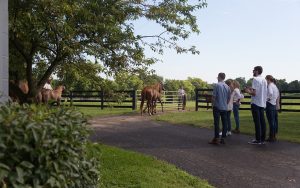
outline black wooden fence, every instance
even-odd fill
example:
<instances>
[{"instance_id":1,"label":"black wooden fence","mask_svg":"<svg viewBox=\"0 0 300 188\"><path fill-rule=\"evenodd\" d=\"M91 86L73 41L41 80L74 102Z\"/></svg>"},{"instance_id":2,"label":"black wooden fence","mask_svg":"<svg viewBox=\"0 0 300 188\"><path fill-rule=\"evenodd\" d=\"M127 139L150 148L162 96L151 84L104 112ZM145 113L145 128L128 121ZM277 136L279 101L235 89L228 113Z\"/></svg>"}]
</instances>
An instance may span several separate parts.
<instances>
[{"instance_id":1,"label":"black wooden fence","mask_svg":"<svg viewBox=\"0 0 300 188\"><path fill-rule=\"evenodd\" d=\"M65 99L61 101L67 105L82 107L97 107L103 109L108 107L115 108L132 108L134 111L136 108L136 90L128 90L124 91L107 91L109 92L101 91L70 91L66 93L63 93L62 96Z\"/></svg>"},{"instance_id":2,"label":"black wooden fence","mask_svg":"<svg viewBox=\"0 0 300 188\"><path fill-rule=\"evenodd\" d=\"M280 91L280 111L291 112L300 112L300 90L295 90L291 91ZM196 89L195 92L196 100L196 104L195 109L197 112L200 108L204 108L208 109L212 108L211 103L212 93L212 89ZM242 100L240 110L250 110L250 100L251 96L247 95L244 96L246 97Z\"/></svg>"}]
</instances>

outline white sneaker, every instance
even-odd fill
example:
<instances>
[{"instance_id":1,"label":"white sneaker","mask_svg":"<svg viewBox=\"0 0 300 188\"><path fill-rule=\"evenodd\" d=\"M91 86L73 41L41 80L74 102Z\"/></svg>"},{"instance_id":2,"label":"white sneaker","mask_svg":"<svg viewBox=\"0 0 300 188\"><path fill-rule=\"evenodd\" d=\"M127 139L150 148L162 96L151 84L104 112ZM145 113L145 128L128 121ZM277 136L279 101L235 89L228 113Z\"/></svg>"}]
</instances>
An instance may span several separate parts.
<instances>
[{"instance_id":1,"label":"white sneaker","mask_svg":"<svg viewBox=\"0 0 300 188\"><path fill-rule=\"evenodd\" d=\"M219 136L222 136L222 132L221 133L220 131Z\"/></svg>"},{"instance_id":2,"label":"white sneaker","mask_svg":"<svg viewBox=\"0 0 300 188\"><path fill-rule=\"evenodd\" d=\"M231 136L232 135L231 131L228 131L226 134L226 136Z\"/></svg>"}]
</instances>

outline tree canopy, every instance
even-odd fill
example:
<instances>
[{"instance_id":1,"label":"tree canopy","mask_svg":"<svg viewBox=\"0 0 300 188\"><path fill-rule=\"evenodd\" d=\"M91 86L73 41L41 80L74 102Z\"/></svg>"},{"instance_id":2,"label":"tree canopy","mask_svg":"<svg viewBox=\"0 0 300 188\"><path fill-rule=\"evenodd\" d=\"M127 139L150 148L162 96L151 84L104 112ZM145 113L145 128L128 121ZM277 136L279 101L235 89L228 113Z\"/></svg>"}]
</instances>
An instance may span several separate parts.
<instances>
[{"instance_id":1,"label":"tree canopy","mask_svg":"<svg viewBox=\"0 0 300 188\"><path fill-rule=\"evenodd\" d=\"M179 53L191 52L192 54L199 53L194 46L188 47L183 47L178 45L178 40L188 38L191 33L199 33L199 29L196 22L195 11L206 6L206 0L191 1L187 0L158 0L156 1L148 0L66 0L9 0L9 12L10 74L11 78L20 79L27 79L29 87L29 94L23 94L23 99L33 97L43 86L52 73L76 63L81 63L91 57L97 60L103 67L102 71L108 74L113 74L122 70L131 71L147 66L155 62L155 58L145 56L144 51L146 45L155 52L162 53L164 48L173 48ZM140 19L143 19L154 22L163 28L163 33L156 33L153 30L153 35L149 36L144 36L135 34L134 22ZM35 70L40 68L39 63L43 63L43 72ZM156 39L151 42L145 39L150 37ZM15 86L10 86L10 89L18 90ZM83 64L82 68L87 68ZM35 75L38 71L40 75Z\"/></svg>"}]
</instances>

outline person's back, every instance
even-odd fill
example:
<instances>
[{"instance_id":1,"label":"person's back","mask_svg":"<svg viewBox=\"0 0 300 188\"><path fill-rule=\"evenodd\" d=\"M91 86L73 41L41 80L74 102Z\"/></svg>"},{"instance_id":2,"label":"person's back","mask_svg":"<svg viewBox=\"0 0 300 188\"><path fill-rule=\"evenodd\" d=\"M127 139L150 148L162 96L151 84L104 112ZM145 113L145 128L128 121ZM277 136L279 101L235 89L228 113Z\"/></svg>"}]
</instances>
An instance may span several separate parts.
<instances>
[{"instance_id":1,"label":"person's back","mask_svg":"<svg viewBox=\"0 0 300 188\"><path fill-rule=\"evenodd\" d=\"M227 105L230 98L230 89L228 85L223 81L222 82L218 82L215 86L213 92L214 102L213 106L219 109L219 110L223 110L227 111Z\"/></svg>"},{"instance_id":2,"label":"person's back","mask_svg":"<svg viewBox=\"0 0 300 188\"><path fill-rule=\"evenodd\" d=\"M257 105L257 106L265 108L266 107L267 95L267 81L260 75L253 78L252 88L255 89L256 93L255 96L251 96L251 103Z\"/></svg>"}]
</instances>

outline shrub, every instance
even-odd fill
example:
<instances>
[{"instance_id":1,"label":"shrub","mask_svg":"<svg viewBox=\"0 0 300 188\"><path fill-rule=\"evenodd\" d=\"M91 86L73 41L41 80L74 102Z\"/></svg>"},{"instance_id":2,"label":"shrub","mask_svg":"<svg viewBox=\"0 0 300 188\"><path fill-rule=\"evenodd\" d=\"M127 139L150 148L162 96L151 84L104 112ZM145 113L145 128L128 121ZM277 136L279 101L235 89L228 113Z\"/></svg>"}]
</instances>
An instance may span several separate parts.
<instances>
[{"instance_id":1,"label":"shrub","mask_svg":"<svg viewBox=\"0 0 300 188\"><path fill-rule=\"evenodd\" d=\"M86 152L86 145L88 137L88 133L87 122L82 113L69 108L50 108L39 106L35 106L11 104L0 106L0 187L64 187L68 188L73 187L96 187L99 180L99 175L97 170L98 162L94 159L88 159Z\"/></svg>"}]
</instances>

